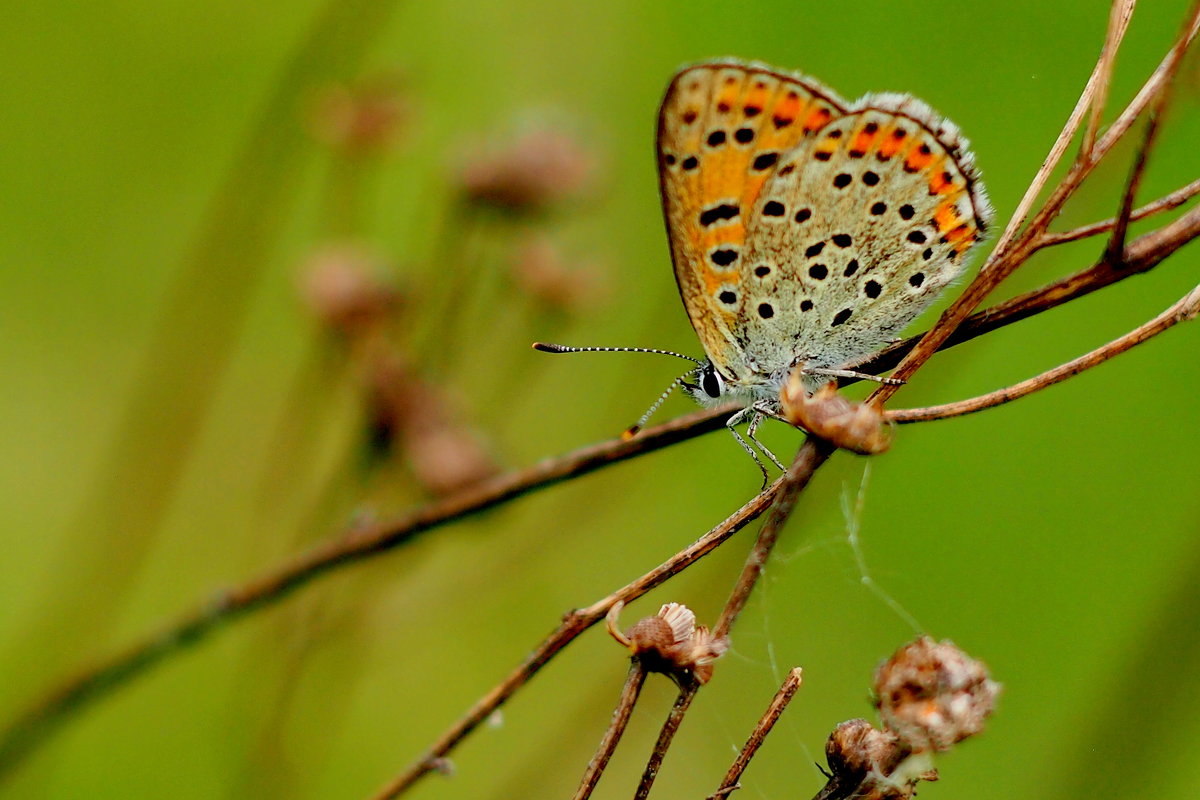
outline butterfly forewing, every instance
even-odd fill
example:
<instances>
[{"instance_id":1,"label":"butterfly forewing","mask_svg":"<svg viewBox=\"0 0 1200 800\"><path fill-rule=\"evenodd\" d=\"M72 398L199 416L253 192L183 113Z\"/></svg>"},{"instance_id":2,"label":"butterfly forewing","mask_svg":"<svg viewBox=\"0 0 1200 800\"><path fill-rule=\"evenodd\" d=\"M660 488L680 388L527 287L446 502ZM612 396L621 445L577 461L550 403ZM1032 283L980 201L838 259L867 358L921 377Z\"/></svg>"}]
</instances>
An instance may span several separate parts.
<instances>
[{"instance_id":1,"label":"butterfly forewing","mask_svg":"<svg viewBox=\"0 0 1200 800\"><path fill-rule=\"evenodd\" d=\"M751 274L745 263L747 233L751 233L763 186L776 172L782 160L825 125L845 113L843 102L817 82L750 65L721 62L686 68L673 79L660 111L658 142L661 189L676 278L687 312L709 358L728 379L739 380L758 370L745 357L744 321L740 319Z\"/></svg>"},{"instance_id":2,"label":"butterfly forewing","mask_svg":"<svg viewBox=\"0 0 1200 800\"><path fill-rule=\"evenodd\" d=\"M966 147L953 126L934 115L924 104L899 94L864 99L852 112L834 119L779 160L746 219L747 236L739 266L741 293L726 326L755 372L771 374L804 360L811 366L835 366L880 347L915 318L963 270L968 250L981 236L990 215Z\"/></svg>"}]
</instances>

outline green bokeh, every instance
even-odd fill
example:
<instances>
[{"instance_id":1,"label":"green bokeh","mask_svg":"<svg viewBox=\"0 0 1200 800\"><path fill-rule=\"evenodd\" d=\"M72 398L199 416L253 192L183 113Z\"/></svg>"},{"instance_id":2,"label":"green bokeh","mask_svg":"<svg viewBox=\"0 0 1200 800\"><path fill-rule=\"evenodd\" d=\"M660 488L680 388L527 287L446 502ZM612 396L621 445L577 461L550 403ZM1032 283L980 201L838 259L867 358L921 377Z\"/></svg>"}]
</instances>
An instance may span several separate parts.
<instances>
[{"instance_id":1,"label":"green bokeh","mask_svg":"<svg viewBox=\"0 0 1200 800\"><path fill-rule=\"evenodd\" d=\"M437 232L446 220L450 177L485 137L523 118L568 120L602 164L591 195L540 224L604 276L605 297L570 317L535 317L500 302L471 305L452 352L423 353L509 468L610 436L630 423L675 374L676 365L637 355L548 359L528 350L529 339L700 350L676 297L659 210L651 140L656 102L678 64L724 54L805 70L849 97L876 90L911 91L954 120L970 137L1001 219L1010 213L1072 106L1098 52L1108 13L1099 0L935 5L909 2L603 3L150 3L127 0L99 5L53 2L13 10L0 30L0 176L0 545L0 720L62 675L367 513L386 517L421 501L401 470L362 486L352 380L333 363L295 295L299 266L330 237L331 156L304 132L307 98L331 81L398 67L414 111L401 148L372 165L358 233L397 265L395 279L408 290L438 285ZM988 413L901 430L893 451L870 462L860 536L874 583L935 637L950 638L987 663L1006 689L989 730L941 761L942 781L923 788L922 798L1193 796L1200 777L1200 700L1193 679L1200 664L1200 482L1195 465L1198 326L1184 326L1065 384ZM564 610L589 603L650 568L726 516L757 489L758 473L725 434L715 434L543 491L310 586L285 603L237 623L85 712L0 788L4 797L364 797L411 759L550 630ZM862 486L867 460L839 453L807 491L711 685L701 694L659 779L662 797L702 797L711 791L789 667L805 667L803 689L743 781L745 797L811 797L824 738L838 720L865 715L872 668L915 632L861 577L840 506ZM625 668L618 649L597 629L574 645L456 753L454 779L431 778L412 794L421 798L567 797L605 726ZM1153 272L940 356L896 400L906 407L966 397L1027 377L1112 339L1161 311L1196 283L1196 244ZM1196 59L1190 61L1139 196L1153 198L1200 175ZM1138 9L1111 94L1124 103L1163 55L1187 8L1184 0L1161 0ZM744 533L694 570L626 611L627 620L676 600L713 619L750 542ZM673 692L654 679L596 798L628 798ZM1111 215L1132 152L1121 147L1064 214L1063 227ZM1039 255L1004 288L1005 297L1091 263L1101 245L1090 241ZM513 236L493 222L481 245L479 281L493 281ZM173 404L128 415L146 375ZM794 451L800 434L770 424L763 437L781 454ZM300 413L293 464L275 452ZM287 469L263 507L264 474L284 459ZM425 295L415 291L405 313L419 320ZM143 508L139 493L157 493L162 509ZM673 398L662 417L691 409Z\"/></svg>"}]
</instances>

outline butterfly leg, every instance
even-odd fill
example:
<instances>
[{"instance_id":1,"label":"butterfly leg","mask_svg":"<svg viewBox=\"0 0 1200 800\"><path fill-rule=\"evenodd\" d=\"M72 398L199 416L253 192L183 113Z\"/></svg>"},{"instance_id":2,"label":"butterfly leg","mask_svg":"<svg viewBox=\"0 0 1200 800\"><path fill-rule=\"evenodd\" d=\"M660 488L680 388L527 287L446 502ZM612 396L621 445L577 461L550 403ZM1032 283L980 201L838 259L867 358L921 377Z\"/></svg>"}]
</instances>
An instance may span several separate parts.
<instances>
[{"instance_id":1,"label":"butterfly leg","mask_svg":"<svg viewBox=\"0 0 1200 800\"><path fill-rule=\"evenodd\" d=\"M781 470L786 471L787 467L773 454L773 452L760 442L755 436L758 426L768 414L764 409L753 407L754 412L747 430L747 435L751 442L777 466Z\"/></svg>"},{"instance_id":2,"label":"butterfly leg","mask_svg":"<svg viewBox=\"0 0 1200 800\"><path fill-rule=\"evenodd\" d=\"M769 481L769 473L753 447L736 431L735 426L744 421L748 417L753 416L751 424L756 426L756 422L762 415L752 407L745 407L734 414L726 421L726 427L737 442L750 456L758 467L763 476L762 488L766 487ZM779 463L772 454L764 449L774 462Z\"/></svg>"}]
</instances>

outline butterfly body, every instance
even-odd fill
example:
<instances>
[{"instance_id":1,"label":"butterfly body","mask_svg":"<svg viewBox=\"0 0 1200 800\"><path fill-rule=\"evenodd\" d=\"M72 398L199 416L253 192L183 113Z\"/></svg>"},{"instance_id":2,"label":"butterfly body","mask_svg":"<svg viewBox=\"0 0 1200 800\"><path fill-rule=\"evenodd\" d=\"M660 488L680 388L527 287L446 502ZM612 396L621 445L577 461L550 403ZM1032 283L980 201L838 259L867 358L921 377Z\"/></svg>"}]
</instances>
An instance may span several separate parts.
<instances>
[{"instance_id":1,"label":"butterfly body","mask_svg":"<svg viewBox=\"0 0 1200 800\"><path fill-rule=\"evenodd\" d=\"M984 233L991 214L965 143L954 126L911 97L891 94L869 96L851 105L814 80L759 65L720 60L685 68L672 80L660 110L658 132L660 184L676 279L686 309L718 381L704 381L705 366L684 384L696 398L709 404L733 399L767 413L777 408L779 391L793 369L802 364L817 385L820 373L879 348L912 321L964 270L968 250Z\"/></svg>"}]
</instances>

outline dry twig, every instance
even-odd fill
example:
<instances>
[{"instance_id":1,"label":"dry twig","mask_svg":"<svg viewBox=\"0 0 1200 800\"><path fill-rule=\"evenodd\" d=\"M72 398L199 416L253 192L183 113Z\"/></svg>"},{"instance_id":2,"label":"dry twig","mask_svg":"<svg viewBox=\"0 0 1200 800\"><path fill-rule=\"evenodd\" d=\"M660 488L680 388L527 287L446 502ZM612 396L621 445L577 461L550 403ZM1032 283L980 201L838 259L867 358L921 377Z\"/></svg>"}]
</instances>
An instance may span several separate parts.
<instances>
[{"instance_id":1,"label":"dry twig","mask_svg":"<svg viewBox=\"0 0 1200 800\"><path fill-rule=\"evenodd\" d=\"M796 667L790 671L737 757L727 772L716 792L711 795L707 800L718 800L725 797L738 788L740 778L761 745L800 687L802 680L802 668Z\"/></svg>"},{"instance_id":2,"label":"dry twig","mask_svg":"<svg viewBox=\"0 0 1200 800\"><path fill-rule=\"evenodd\" d=\"M1200 313L1200 284L1187 295L1155 318L1113 341L1082 356L1041 374L1014 385L977 397L931 407L886 411L886 418L897 423L908 423L948 418L965 415L1010 402L1062 381L1104 362L1148 340L1181 322L1193 319Z\"/></svg>"},{"instance_id":3,"label":"dry twig","mask_svg":"<svg viewBox=\"0 0 1200 800\"><path fill-rule=\"evenodd\" d=\"M890 347L853 368L865 372L882 371L900 362L896 377L907 380L934 352L1057 306L1137 273L1147 271L1200 234L1200 209L1194 209L1178 219L1125 245L1124 232L1129 222L1177 206L1200 192L1198 180L1133 212L1131 203L1143 166L1134 167L1118 217L1063 233L1049 233L1046 228L1098 163L1128 131L1139 115L1153 103L1158 117L1185 50L1200 27L1200 4L1195 5L1171 51L1105 133L1099 131L1116 53L1129 21L1133 0L1115 0L1102 54L1075 108L979 275L928 332ZM609 441L499 477L395 520L360 527L327 542L189 612L157 632L62 685L7 728L0 742L0 775L77 711L232 619L279 600L331 570L395 548L427 530L563 480L723 427L729 408L695 413L649 430L631 441ZM465 737L579 634L601 619L615 602L634 600L689 566L775 503L714 632L726 637L761 573L762 567L801 490L833 448L812 438L801 449L787 474L687 549L590 607L575 611L512 672L454 723L415 764L382 789L378 798L395 797L436 766ZM1034 252L1045 247L1113 231L1112 244L1099 264L969 317L972 310ZM1162 315L1097 351L1009 389L973 400L926 409L891 412L897 421L943 418L952 407L979 410L1047 386L1111 357L1196 314L1200 298L1195 291ZM1080 154L1031 220L1030 211L1087 115ZM696 690L685 686L669 724L674 726L647 769L647 791L667 746ZM885 384L872 395L873 402L884 403L897 389ZM1153 122L1139 157L1143 161L1153 141Z\"/></svg>"},{"instance_id":4,"label":"dry twig","mask_svg":"<svg viewBox=\"0 0 1200 800\"><path fill-rule=\"evenodd\" d=\"M626 728L645 681L647 673L638 658L633 658L610 724L604 735L596 753L590 761L573 800L587 800L594 790Z\"/></svg>"}]
</instances>

